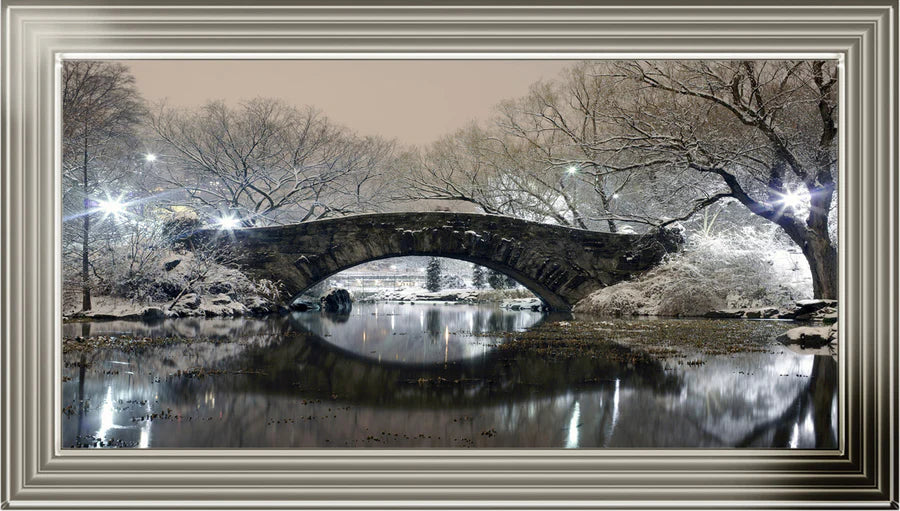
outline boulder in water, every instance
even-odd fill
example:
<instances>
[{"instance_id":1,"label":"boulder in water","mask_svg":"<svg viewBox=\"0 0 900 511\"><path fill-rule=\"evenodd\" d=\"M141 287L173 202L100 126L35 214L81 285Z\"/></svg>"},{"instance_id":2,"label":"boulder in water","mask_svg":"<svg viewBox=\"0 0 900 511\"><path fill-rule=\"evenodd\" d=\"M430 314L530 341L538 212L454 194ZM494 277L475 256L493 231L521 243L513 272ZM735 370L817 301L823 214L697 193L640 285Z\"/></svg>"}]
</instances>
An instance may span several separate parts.
<instances>
[{"instance_id":1,"label":"boulder in water","mask_svg":"<svg viewBox=\"0 0 900 511\"><path fill-rule=\"evenodd\" d=\"M320 298L324 311L326 312L342 314L346 314L350 312L352 308L352 301L349 292L345 289L339 288L335 288L328 291L328 293Z\"/></svg>"},{"instance_id":2,"label":"boulder in water","mask_svg":"<svg viewBox=\"0 0 900 511\"><path fill-rule=\"evenodd\" d=\"M775 339L785 345L797 345L803 348L819 348L828 344L834 340L832 327L827 326L823 327L799 327L789 330Z\"/></svg>"}]
</instances>

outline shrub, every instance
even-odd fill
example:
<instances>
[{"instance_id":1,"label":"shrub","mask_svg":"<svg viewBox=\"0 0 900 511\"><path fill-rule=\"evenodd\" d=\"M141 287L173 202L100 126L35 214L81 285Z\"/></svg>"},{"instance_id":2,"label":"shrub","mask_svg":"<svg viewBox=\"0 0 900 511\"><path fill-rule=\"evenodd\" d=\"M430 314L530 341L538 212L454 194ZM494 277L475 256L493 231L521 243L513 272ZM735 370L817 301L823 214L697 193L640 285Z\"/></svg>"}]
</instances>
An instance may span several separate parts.
<instances>
[{"instance_id":1,"label":"shrub","mask_svg":"<svg viewBox=\"0 0 900 511\"><path fill-rule=\"evenodd\" d=\"M601 289L581 301L576 307L576 311L589 312L611 315L641 315L696 316L719 308L739 308L783 305L812 295L808 268L802 256L791 261L785 244L774 232L745 227L713 235L695 234L689 238L683 252L671 255L659 266L634 279Z\"/></svg>"}]
</instances>

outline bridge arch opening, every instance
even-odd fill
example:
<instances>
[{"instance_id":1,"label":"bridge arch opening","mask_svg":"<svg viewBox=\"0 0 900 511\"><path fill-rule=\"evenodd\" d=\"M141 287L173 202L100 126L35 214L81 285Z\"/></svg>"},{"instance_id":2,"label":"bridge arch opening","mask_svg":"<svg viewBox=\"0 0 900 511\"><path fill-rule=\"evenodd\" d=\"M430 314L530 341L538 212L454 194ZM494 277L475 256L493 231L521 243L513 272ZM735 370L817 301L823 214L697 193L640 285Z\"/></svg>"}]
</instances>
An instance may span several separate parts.
<instances>
[{"instance_id":1,"label":"bridge arch opening","mask_svg":"<svg viewBox=\"0 0 900 511\"><path fill-rule=\"evenodd\" d=\"M536 299L547 305L546 301L536 292L506 272L457 258L429 256L398 256L370 260L341 270L321 279L292 298L312 299L317 298L332 288L346 289L359 299L398 301L435 299L436 295L444 295L450 302L455 297L460 300L480 294L495 291L503 298L514 299Z\"/></svg>"}]
</instances>

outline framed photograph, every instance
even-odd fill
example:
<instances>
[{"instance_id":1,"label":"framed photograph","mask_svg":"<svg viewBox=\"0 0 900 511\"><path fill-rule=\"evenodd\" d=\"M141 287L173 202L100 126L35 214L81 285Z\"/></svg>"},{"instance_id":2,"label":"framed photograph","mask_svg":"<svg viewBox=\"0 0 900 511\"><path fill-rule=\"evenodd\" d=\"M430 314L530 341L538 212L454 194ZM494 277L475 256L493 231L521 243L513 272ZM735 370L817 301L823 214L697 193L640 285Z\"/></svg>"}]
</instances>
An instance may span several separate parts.
<instances>
[{"instance_id":1,"label":"framed photograph","mask_svg":"<svg viewBox=\"0 0 900 511\"><path fill-rule=\"evenodd\" d=\"M128 508L416 508L897 508L897 4L889 1L863 5L695 6L636 4L437 6L206 3L84 5L79 3L4 0L2 186L2 505L11 509Z\"/></svg>"}]
</instances>

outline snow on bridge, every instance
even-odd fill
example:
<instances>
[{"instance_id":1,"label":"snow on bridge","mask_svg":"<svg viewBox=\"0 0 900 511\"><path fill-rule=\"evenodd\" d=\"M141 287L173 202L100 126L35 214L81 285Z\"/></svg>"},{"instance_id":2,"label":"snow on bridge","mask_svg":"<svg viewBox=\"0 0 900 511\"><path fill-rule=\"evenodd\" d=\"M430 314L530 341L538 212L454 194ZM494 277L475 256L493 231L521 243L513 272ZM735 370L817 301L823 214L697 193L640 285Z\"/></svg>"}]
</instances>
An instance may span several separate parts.
<instances>
[{"instance_id":1,"label":"snow on bridge","mask_svg":"<svg viewBox=\"0 0 900 511\"><path fill-rule=\"evenodd\" d=\"M679 235L670 231L661 231L645 235L595 232L527 221L506 216L439 212L366 214L280 226L240 229L229 231L205 230L194 235L195 239L211 239L232 247L238 263L253 276L281 282L289 296L296 296L317 283L343 270L373 260L404 256L433 256L461 259L507 274L535 293L554 310L566 310L593 291L647 270L657 264L667 252L677 250L680 242Z\"/></svg>"}]
</instances>

